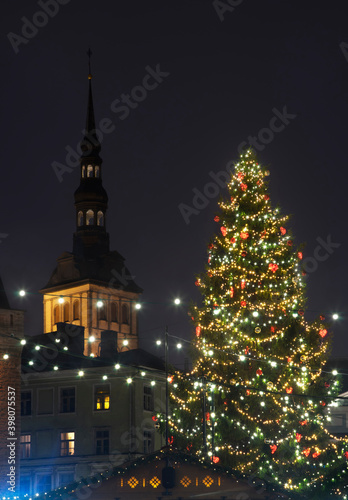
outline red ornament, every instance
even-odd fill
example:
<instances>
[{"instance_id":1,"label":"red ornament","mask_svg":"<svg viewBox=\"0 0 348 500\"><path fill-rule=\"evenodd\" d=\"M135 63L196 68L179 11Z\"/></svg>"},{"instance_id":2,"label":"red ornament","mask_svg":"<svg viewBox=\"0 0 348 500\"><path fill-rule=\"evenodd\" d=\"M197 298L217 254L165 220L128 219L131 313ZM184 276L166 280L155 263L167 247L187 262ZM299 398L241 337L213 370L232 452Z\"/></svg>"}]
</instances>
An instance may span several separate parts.
<instances>
[{"instance_id":1,"label":"red ornament","mask_svg":"<svg viewBox=\"0 0 348 500\"><path fill-rule=\"evenodd\" d=\"M201 333L201 328L202 327L198 326L196 328L196 336L199 337Z\"/></svg>"},{"instance_id":2,"label":"red ornament","mask_svg":"<svg viewBox=\"0 0 348 500\"><path fill-rule=\"evenodd\" d=\"M320 329L319 332L319 334L323 339L327 334L328 333L326 329Z\"/></svg>"},{"instance_id":3,"label":"red ornament","mask_svg":"<svg viewBox=\"0 0 348 500\"><path fill-rule=\"evenodd\" d=\"M230 240L231 243L235 243L236 241L236 240L233 236Z\"/></svg>"},{"instance_id":4,"label":"red ornament","mask_svg":"<svg viewBox=\"0 0 348 500\"><path fill-rule=\"evenodd\" d=\"M234 294L234 289L235 288L231 287L230 292L230 297L233 298Z\"/></svg>"},{"instance_id":5,"label":"red ornament","mask_svg":"<svg viewBox=\"0 0 348 500\"><path fill-rule=\"evenodd\" d=\"M306 271L303 270L302 272L302 276L306 276L307 272L306 274Z\"/></svg>"},{"instance_id":6,"label":"red ornament","mask_svg":"<svg viewBox=\"0 0 348 500\"><path fill-rule=\"evenodd\" d=\"M168 381L171 385L174 379L174 376L173 375L169 377L168 376Z\"/></svg>"},{"instance_id":7,"label":"red ornament","mask_svg":"<svg viewBox=\"0 0 348 500\"><path fill-rule=\"evenodd\" d=\"M210 263L211 259L211 258L210 254L208 258L208 263Z\"/></svg>"},{"instance_id":8,"label":"red ornament","mask_svg":"<svg viewBox=\"0 0 348 500\"><path fill-rule=\"evenodd\" d=\"M241 257L245 257L247 254L247 252L246 251L242 251L241 255L243 256Z\"/></svg>"},{"instance_id":9,"label":"red ornament","mask_svg":"<svg viewBox=\"0 0 348 500\"><path fill-rule=\"evenodd\" d=\"M257 369L256 372L257 375L260 376L263 374L262 369Z\"/></svg>"},{"instance_id":10,"label":"red ornament","mask_svg":"<svg viewBox=\"0 0 348 500\"><path fill-rule=\"evenodd\" d=\"M320 405L325 406L326 406L326 402L322 401L320 401Z\"/></svg>"},{"instance_id":11,"label":"red ornament","mask_svg":"<svg viewBox=\"0 0 348 500\"><path fill-rule=\"evenodd\" d=\"M241 289L244 289L246 285L246 284L244 280L242 280L241 283Z\"/></svg>"},{"instance_id":12,"label":"red ornament","mask_svg":"<svg viewBox=\"0 0 348 500\"><path fill-rule=\"evenodd\" d=\"M282 235L285 235L287 231L284 227L280 227L280 231Z\"/></svg>"},{"instance_id":13,"label":"red ornament","mask_svg":"<svg viewBox=\"0 0 348 500\"><path fill-rule=\"evenodd\" d=\"M233 204L234 199L235 198L231 196L231 201Z\"/></svg>"},{"instance_id":14,"label":"red ornament","mask_svg":"<svg viewBox=\"0 0 348 500\"><path fill-rule=\"evenodd\" d=\"M243 230L240 234L241 239L247 239L249 237L249 233L247 232L243 232Z\"/></svg>"},{"instance_id":15,"label":"red ornament","mask_svg":"<svg viewBox=\"0 0 348 500\"><path fill-rule=\"evenodd\" d=\"M241 306L244 307L246 307L246 301L242 300L241 302Z\"/></svg>"},{"instance_id":16,"label":"red ornament","mask_svg":"<svg viewBox=\"0 0 348 500\"><path fill-rule=\"evenodd\" d=\"M298 252L297 255L300 260L302 260L303 256L303 253L302 252Z\"/></svg>"},{"instance_id":17,"label":"red ornament","mask_svg":"<svg viewBox=\"0 0 348 500\"><path fill-rule=\"evenodd\" d=\"M320 315L319 317L321 321L325 321L325 316L324 315Z\"/></svg>"},{"instance_id":18,"label":"red ornament","mask_svg":"<svg viewBox=\"0 0 348 500\"><path fill-rule=\"evenodd\" d=\"M270 195L264 195L264 199L267 201L268 201L270 197L268 196Z\"/></svg>"},{"instance_id":19,"label":"red ornament","mask_svg":"<svg viewBox=\"0 0 348 500\"><path fill-rule=\"evenodd\" d=\"M242 190L242 191L246 191L247 189L247 184L243 183L241 183L240 186Z\"/></svg>"},{"instance_id":20,"label":"red ornament","mask_svg":"<svg viewBox=\"0 0 348 500\"><path fill-rule=\"evenodd\" d=\"M320 452L316 452L312 454L313 459L314 458L317 458L320 454Z\"/></svg>"},{"instance_id":21,"label":"red ornament","mask_svg":"<svg viewBox=\"0 0 348 500\"><path fill-rule=\"evenodd\" d=\"M266 235L267 233L265 229L261 234L261 239L263 239Z\"/></svg>"},{"instance_id":22,"label":"red ornament","mask_svg":"<svg viewBox=\"0 0 348 500\"><path fill-rule=\"evenodd\" d=\"M174 436L170 436L168 439L168 444L171 445L173 444L174 440Z\"/></svg>"},{"instance_id":23,"label":"red ornament","mask_svg":"<svg viewBox=\"0 0 348 500\"><path fill-rule=\"evenodd\" d=\"M289 363L293 362L292 361L292 360L289 356L287 359L288 364Z\"/></svg>"},{"instance_id":24,"label":"red ornament","mask_svg":"<svg viewBox=\"0 0 348 500\"><path fill-rule=\"evenodd\" d=\"M289 394L291 394L293 392L293 388L291 387L287 387L286 389L286 393Z\"/></svg>"},{"instance_id":25,"label":"red ornament","mask_svg":"<svg viewBox=\"0 0 348 500\"><path fill-rule=\"evenodd\" d=\"M240 172L237 174L237 178L240 180L242 180L245 176L246 175Z\"/></svg>"},{"instance_id":26,"label":"red ornament","mask_svg":"<svg viewBox=\"0 0 348 500\"><path fill-rule=\"evenodd\" d=\"M293 243L292 240L288 240L287 244L288 246L292 246Z\"/></svg>"},{"instance_id":27,"label":"red ornament","mask_svg":"<svg viewBox=\"0 0 348 500\"><path fill-rule=\"evenodd\" d=\"M303 316L304 315L304 311L303 310L299 310L298 313L299 315Z\"/></svg>"},{"instance_id":28,"label":"red ornament","mask_svg":"<svg viewBox=\"0 0 348 500\"><path fill-rule=\"evenodd\" d=\"M220 458L216 456L213 456L212 459L213 463L218 463L220 460Z\"/></svg>"},{"instance_id":29,"label":"red ornament","mask_svg":"<svg viewBox=\"0 0 348 500\"><path fill-rule=\"evenodd\" d=\"M299 443L302 437L302 434L298 433L296 433L296 439L298 443Z\"/></svg>"},{"instance_id":30,"label":"red ornament","mask_svg":"<svg viewBox=\"0 0 348 500\"><path fill-rule=\"evenodd\" d=\"M213 243L209 244L209 247L207 248L211 249L214 248L214 244Z\"/></svg>"},{"instance_id":31,"label":"red ornament","mask_svg":"<svg viewBox=\"0 0 348 500\"><path fill-rule=\"evenodd\" d=\"M270 329L273 334L275 331L275 327L273 326L271 326Z\"/></svg>"},{"instance_id":32,"label":"red ornament","mask_svg":"<svg viewBox=\"0 0 348 500\"><path fill-rule=\"evenodd\" d=\"M249 348L247 345L245 349L245 354L247 355L249 352Z\"/></svg>"},{"instance_id":33,"label":"red ornament","mask_svg":"<svg viewBox=\"0 0 348 500\"><path fill-rule=\"evenodd\" d=\"M274 274L277 271L278 267L279 266L275 263L271 263L269 264L269 268Z\"/></svg>"},{"instance_id":34,"label":"red ornament","mask_svg":"<svg viewBox=\"0 0 348 500\"><path fill-rule=\"evenodd\" d=\"M275 453L277 449L277 445L270 445L271 453L273 454Z\"/></svg>"},{"instance_id":35,"label":"red ornament","mask_svg":"<svg viewBox=\"0 0 348 500\"><path fill-rule=\"evenodd\" d=\"M206 417L207 423L210 419L210 414L208 411L206 414Z\"/></svg>"},{"instance_id":36,"label":"red ornament","mask_svg":"<svg viewBox=\"0 0 348 500\"><path fill-rule=\"evenodd\" d=\"M214 219L215 222L219 222L220 219L219 216L215 216Z\"/></svg>"},{"instance_id":37,"label":"red ornament","mask_svg":"<svg viewBox=\"0 0 348 500\"><path fill-rule=\"evenodd\" d=\"M310 448L305 449L303 451L303 453L307 458L310 453Z\"/></svg>"},{"instance_id":38,"label":"red ornament","mask_svg":"<svg viewBox=\"0 0 348 500\"><path fill-rule=\"evenodd\" d=\"M249 396L250 395L250 391L248 388L246 391L246 395Z\"/></svg>"},{"instance_id":39,"label":"red ornament","mask_svg":"<svg viewBox=\"0 0 348 500\"><path fill-rule=\"evenodd\" d=\"M326 382L325 383L325 387L328 388L330 387L330 384Z\"/></svg>"},{"instance_id":40,"label":"red ornament","mask_svg":"<svg viewBox=\"0 0 348 500\"><path fill-rule=\"evenodd\" d=\"M153 414L152 419L153 421L157 422L158 418L154 415Z\"/></svg>"},{"instance_id":41,"label":"red ornament","mask_svg":"<svg viewBox=\"0 0 348 500\"><path fill-rule=\"evenodd\" d=\"M200 280L196 280L195 283L196 286L200 286Z\"/></svg>"},{"instance_id":42,"label":"red ornament","mask_svg":"<svg viewBox=\"0 0 348 500\"><path fill-rule=\"evenodd\" d=\"M300 425L303 426L307 424L307 420L302 420L304 421L299 421Z\"/></svg>"},{"instance_id":43,"label":"red ornament","mask_svg":"<svg viewBox=\"0 0 348 500\"><path fill-rule=\"evenodd\" d=\"M345 451L344 455L346 456L344 457L348 459L348 451Z\"/></svg>"},{"instance_id":44,"label":"red ornament","mask_svg":"<svg viewBox=\"0 0 348 500\"><path fill-rule=\"evenodd\" d=\"M226 236L227 232L227 231L226 227L222 226L220 229L223 236Z\"/></svg>"}]
</instances>

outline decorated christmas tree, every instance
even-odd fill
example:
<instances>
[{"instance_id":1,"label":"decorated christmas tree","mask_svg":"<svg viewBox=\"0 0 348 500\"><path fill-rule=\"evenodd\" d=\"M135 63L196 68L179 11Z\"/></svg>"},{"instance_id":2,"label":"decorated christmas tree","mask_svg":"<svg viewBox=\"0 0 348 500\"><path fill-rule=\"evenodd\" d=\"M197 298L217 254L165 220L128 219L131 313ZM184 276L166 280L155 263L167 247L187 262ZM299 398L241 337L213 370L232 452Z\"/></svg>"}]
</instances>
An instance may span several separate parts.
<instances>
[{"instance_id":1,"label":"decorated christmas tree","mask_svg":"<svg viewBox=\"0 0 348 500\"><path fill-rule=\"evenodd\" d=\"M339 393L337 374L325 370L331 333L323 315L310 324L305 318L305 273L301 267L302 251L295 249L288 223L288 216L281 216L279 208L272 208L267 188L268 171L259 165L253 151L249 150L242 154L228 185L228 198L221 200L215 218L217 233L208 246L208 261L206 271L195 281L203 296L202 307L193 307L192 316L195 327L194 343L197 351L190 374L175 373L171 386L171 412L169 418L170 441L176 446L243 472L255 475L286 488L290 492L307 492L313 498L330 495L344 498L347 475L348 447L344 439L337 439L324 428L330 418L330 405Z\"/></svg>"}]
</instances>

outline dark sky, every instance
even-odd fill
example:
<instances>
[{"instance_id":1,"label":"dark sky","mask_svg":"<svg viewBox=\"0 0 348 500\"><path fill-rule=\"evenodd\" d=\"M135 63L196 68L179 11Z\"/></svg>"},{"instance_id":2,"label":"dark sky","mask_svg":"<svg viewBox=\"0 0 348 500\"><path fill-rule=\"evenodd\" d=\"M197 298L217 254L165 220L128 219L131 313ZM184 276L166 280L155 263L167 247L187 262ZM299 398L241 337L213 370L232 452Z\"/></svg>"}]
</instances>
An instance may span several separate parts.
<instances>
[{"instance_id":1,"label":"dark sky","mask_svg":"<svg viewBox=\"0 0 348 500\"><path fill-rule=\"evenodd\" d=\"M334 355L348 356L347 321L347 193L348 37L346 1L290 1L230 0L234 6L219 15L213 0L135 0L123 1L65 0L53 18L42 18L38 0L3 0L1 22L1 115L0 270L12 307L26 309L26 334L42 333L42 297L37 291L47 283L57 258L65 250L71 251L75 220L73 193L79 183L78 167L58 180L51 163L65 163L67 145L76 150L85 121L87 97L87 48L92 47L93 92L97 122L108 117L113 128L102 139L103 181L109 195L108 226L112 247L123 255L138 284L144 288L144 307L140 314L142 346L150 350L167 322L171 334L189 338L191 330L187 314L187 303L198 298L194 275L204 269L207 243L215 228L213 222L218 196L212 197L206 207L190 217L187 225L179 209L181 203L192 206L195 189L202 192L212 180L210 173L224 171L229 161L238 159L238 146L250 136L262 136L267 144L260 143L259 161L269 165L271 201L293 216L291 225L297 243L306 242L304 257L308 259L308 316L338 312L342 318L334 325ZM170 74L127 114L112 111L112 103L142 84L148 68ZM267 130L284 107L291 118L271 139ZM43 25L31 34L25 26L32 20ZM24 300L15 296L21 287L31 292ZM170 304L177 295L185 302L177 309ZM336 247L318 250L330 238ZM28 38L9 38L9 32Z\"/></svg>"}]
</instances>

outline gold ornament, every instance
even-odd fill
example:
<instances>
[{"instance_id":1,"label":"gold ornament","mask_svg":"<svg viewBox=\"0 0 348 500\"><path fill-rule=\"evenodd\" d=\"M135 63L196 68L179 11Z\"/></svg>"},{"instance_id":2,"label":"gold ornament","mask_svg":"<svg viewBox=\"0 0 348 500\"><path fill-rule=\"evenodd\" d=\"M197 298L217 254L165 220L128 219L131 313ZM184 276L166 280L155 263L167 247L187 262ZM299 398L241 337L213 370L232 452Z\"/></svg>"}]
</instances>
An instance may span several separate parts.
<instances>
[{"instance_id":1,"label":"gold ornament","mask_svg":"<svg viewBox=\"0 0 348 500\"><path fill-rule=\"evenodd\" d=\"M303 355L302 354L300 358L301 362L302 362L306 361L307 357L308 356Z\"/></svg>"},{"instance_id":2,"label":"gold ornament","mask_svg":"<svg viewBox=\"0 0 348 500\"><path fill-rule=\"evenodd\" d=\"M270 381L268 382L267 383L267 388L268 390L272 390L274 386L274 384Z\"/></svg>"},{"instance_id":3,"label":"gold ornament","mask_svg":"<svg viewBox=\"0 0 348 500\"><path fill-rule=\"evenodd\" d=\"M265 176L269 176L270 175L270 171L268 170L265 171Z\"/></svg>"},{"instance_id":4,"label":"gold ornament","mask_svg":"<svg viewBox=\"0 0 348 500\"><path fill-rule=\"evenodd\" d=\"M256 327L255 329L255 333L257 333L257 334L261 332L261 328L260 327Z\"/></svg>"}]
</instances>

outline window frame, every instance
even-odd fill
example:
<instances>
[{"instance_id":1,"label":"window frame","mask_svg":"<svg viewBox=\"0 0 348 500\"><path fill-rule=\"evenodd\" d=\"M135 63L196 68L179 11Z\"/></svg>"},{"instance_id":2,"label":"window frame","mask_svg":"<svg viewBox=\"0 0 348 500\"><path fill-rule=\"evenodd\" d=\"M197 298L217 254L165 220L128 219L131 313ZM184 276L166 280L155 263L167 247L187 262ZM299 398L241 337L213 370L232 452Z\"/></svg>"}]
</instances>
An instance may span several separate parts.
<instances>
[{"instance_id":1,"label":"window frame","mask_svg":"<svg viewBox=\"0 0 348 500\"><path fill-rule=\"evenodd\" d=\"M62 414L74 414L76 411L76 386L67 386L65 387L59 387L59 413ZM73 402L73 408L75 409L68 411L63 411L63 392L68 390L72 390L74 391ZM70 405L69 401L73 398L70 396L65 396L64 398L68 398L68 402L67 403L69 407Z\"/></svg>"}]
</instances>

